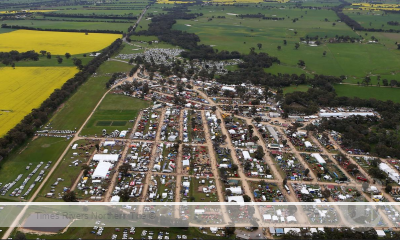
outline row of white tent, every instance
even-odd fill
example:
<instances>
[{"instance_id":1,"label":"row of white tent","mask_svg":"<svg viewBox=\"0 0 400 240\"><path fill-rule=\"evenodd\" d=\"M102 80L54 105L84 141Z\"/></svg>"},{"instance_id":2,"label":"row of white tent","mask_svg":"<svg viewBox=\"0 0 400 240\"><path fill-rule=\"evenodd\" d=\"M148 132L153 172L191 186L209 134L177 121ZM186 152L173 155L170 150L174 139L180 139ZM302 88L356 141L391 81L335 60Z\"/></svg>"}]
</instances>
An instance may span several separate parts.
<instances>
[{"instance_id":1,"label":"row of white tent","mask_svg":"<svg viewBox=\"0 0 400 240\"><path fill-rule=\"evenodd\" d=\"M379 165L379 169L383 171L387 174L388 174L389 178L391 178L394 182L399 183L400 183L400 177L399 173L398 173L393 169L385 163L380 163Z\"/></svg>"},{"instance_id":2,"label":"row of white tent","mask_svg":"<svg viewBox=\"0 0 400 240\"><path fill-rule=\"evenodd\" d=\"M264 221L279 221L280 219L280 222L293 222L297 222L297 220L294 216L290 216L286 217L286 221L285 221L285 217L282 216L278 217L277 215L265 214L263 216Z\"/></svg>"}]
</instances>

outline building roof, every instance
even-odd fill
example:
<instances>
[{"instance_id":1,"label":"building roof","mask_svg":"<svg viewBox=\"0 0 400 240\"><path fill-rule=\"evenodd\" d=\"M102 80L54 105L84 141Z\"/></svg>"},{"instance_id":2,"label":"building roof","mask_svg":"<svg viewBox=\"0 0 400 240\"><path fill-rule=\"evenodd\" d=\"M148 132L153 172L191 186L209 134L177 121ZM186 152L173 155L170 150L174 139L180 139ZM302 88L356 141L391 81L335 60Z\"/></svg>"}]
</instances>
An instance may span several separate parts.
<instances>
[{"instance_id":1,"label":"building roof","mask_svg":"<svg viewBox=\"0 0 400 240\"><path fill-rule=\"evenodd\" d=\"M120 197L118 196L114 196L111 198L111 202L119 202L120 201Z\"/></svg>"},{"instance_id":2,"label":"building roof","mask_svg":"<svg viewBox=\"0 0 400 240\"><path fill-rule=\"evenodd\" d=\"M326 162L319 153L312 153L311 156L315 158L318 162L318 163L323 164L327 163Z\"/></svg>"},{"instance_id":3,"label":"building roof","mask_svg":"<svg viewBox=\"0 0 400 240\"><path fill-rule=\"evenodd\" d=\"M118 161L119 155L117 154L95 154L93 158L94 162L95 161L103 162L102 161L114 162Z\"/></svg>"},{"instance_id":4,"label":"building roof","mask_svg":"<svg viewBox=\"0 0 400 240\"><path fill-rule=\"evenodd\" d=\"M244 203L244 199L243 196L228 196L228 202L233 202L233 201L235 202Z\"/></svg>"},{"instance_id":5,"label":"building roof","mask_svg":"<svg viewBox=\"0 0 400 240\"><path fill-rule=\"evenodd\" d=\"M245 160L247 160L251 159L251 157L248 151L244 151L242 152Z\"/></svg>"},{"instance_id":6,"label":"building roof","mask_svg":"<svg viewBox=\"0 0 400 240\"><path fill-rule=\"evenodd\" d=\"M100 178L104 179L106 176L109 170L112 165L111 163L107 162L100 162L97 166L92 176L94 178Z\"/></svg>"}]
</instances>

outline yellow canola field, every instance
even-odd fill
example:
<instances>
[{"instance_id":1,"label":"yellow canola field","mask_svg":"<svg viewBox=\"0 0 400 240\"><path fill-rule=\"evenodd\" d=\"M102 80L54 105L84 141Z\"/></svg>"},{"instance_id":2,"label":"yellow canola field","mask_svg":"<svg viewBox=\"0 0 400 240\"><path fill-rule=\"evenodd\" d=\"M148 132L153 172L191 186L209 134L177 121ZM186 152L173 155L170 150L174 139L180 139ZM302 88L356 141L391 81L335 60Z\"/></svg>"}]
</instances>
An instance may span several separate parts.
<instances>
[{"instance_id":1,"label":"yellow canola field","mask_svg":"<svg viewBox=\"0 0 400 240\"><path fill-rule=\"evenodd\" d=\"M10 32L0 34L0 52L7 52L14 50L21 52L32 50L39 52L42 50L49 52L53 55L63 55L68 52L72 55L84 53L95 52L103 49L110 45L115 40L121 36L117 34L89 33L86 35L85 33L69 32L36 31L28 30L17 30Z\"/></svg>"},{"instance_id":2,"label":"yellow canola field","mask_svg":"<svg viewBox=\"0 0 400 240\"><path fill-rule=\"evenodd\" d=\"M59 88L69 79L73 77L78 71L75 67L17 67L14 69L10 67L0 68L0 137L5 134L22 120L26 115L30 113L32 109L39 107L44 100L51 95L55 88Z\"/></svg>"},{"instance_id":3,"label":"yellow canola field","mask_svg":"<svg viewBox=\"0 0 400 240\"><path fill-rule=\"evenodd\" d=\"M356 6L360 7L358 9L365 10L369 10L378 11L382 10L391 11L400 11L400 4L379 4L361 3L353 3L352 6ZM358 10L357 9L353 9L356 10Z\"/></svg>"}]
</instances>

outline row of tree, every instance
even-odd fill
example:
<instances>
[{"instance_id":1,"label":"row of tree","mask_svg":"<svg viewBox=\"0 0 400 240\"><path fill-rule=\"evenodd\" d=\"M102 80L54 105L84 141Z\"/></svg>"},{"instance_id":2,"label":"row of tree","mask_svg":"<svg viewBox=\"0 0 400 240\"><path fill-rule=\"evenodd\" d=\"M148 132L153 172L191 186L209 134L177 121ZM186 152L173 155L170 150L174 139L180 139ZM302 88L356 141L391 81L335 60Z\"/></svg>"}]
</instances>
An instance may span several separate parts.
<instances>
[{"instance_id":1,"label":"row of tree","mask_svg":"<svg viewBox=\"0 0 400 240\"><path fill-rule=\"evenodd\" d=\"M370 28L366 28L364 27L356 21L344 13L343 12L343 8L347 7L345 6L349 6L352 5L344 0L338 0L342 3L340 5L330 8L335 12L342 22L346 23L349 27L356 31L360 31L379 32L395 32L399 33L400 31L400 30L392 29L385 30L385 29Z\"/></svg>"},{"instance_id":2,"label":"row of tree","mask_svg":"<svg viewBox=\"0 0 400 240\"><path fill-rule=\"evenodd\" d=\"M103 33L118 34L122 34L123 32L124 31L110 30L96 30L78 29L47 29L32 27L25 26L13 25L2 24L0 28L18 29L32 30L41 31L47 31L66 32L83 32L87 34L90 33Z\"/></svg>"},{"instance_id":3,"label":"row of tree","mask_svg":"<svg viewBox=\"0 0 400 240\"><path fill-rule=\"evenodd\" d=\"M74 77L65 82L60 89L55 89L53 93L42 103L40 107L32 110L32 112L25 116L23 120L7 133L4 137L0 138L0 160L1 160L9 155L10 151L24 143L29 137L33 136L36 129L46 123L47 121L58 107L70 97L77 89L83 83L96 71L101 64L105 61L114 53L119 50L122 43L122 39L117 39L98 56L93 59L86 65L82 67L81 71L77 73Z\"/></svg>"},{"instance_id":4,"label":"row of tree","mask_svg":"<svg viewBox=\"0 0 400 240\"><path fill-rule=\"evenodd\" d=\"M77 18L89 18L108 19L122 19L133 20L137 20L137 18L136 16L132 16L114 15L113 14L107 15L98 15L94 14L90 15L80 14L75 14L57 13L38 13L41 15L45 17L58 17Z\"/></svg>"},{"instance_id":5,"label":"row of tree","mask_svg":"<svg viewBox=\"0 0 400 240\"><path fill-rule=\"evenodd\" d=\"M126 74L124 73L118 72L120 73L113 73L112 77L106 82L106 88L110 88L113 84L114 86L115 81L118 79L125 78L126 76Z\"/></svg>"},{"instance_id":6,"label":"row of tree","mask_svg":"<svg viewBox=\"0 0 400 240\"><path fill-rule=\"evenodd\" d=\"M13 50L9 52L0 52L0 60L3 64L8 65L12 64L13 62L17 62L23 60L30 60L37 61L39 58L39 54L32 50L33 51L29 51L20 53L17 51Z\"/></svg>"}]
</instances>

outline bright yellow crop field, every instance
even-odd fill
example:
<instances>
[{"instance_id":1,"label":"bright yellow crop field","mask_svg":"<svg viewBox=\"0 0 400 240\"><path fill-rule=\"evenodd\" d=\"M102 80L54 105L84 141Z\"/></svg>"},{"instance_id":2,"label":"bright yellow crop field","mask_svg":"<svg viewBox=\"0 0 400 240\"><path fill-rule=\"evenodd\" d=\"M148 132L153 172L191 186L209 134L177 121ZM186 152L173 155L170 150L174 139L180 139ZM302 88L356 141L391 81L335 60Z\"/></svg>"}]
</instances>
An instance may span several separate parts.
<instances>
[{"instance_id":1,"label":"bright yellow crop field","mask_svg":"<svg viewBox=\"0 0 400 240\"><path fill-rule=\"evenodd\" d=\"M86 36L85 33L67 32L34 31L28 30L19 30L0 34L0 52L7 52L12 50L16 50L22 52L33 50L37 52L44 50L54 55L63 55L68 52L72 55L77 54L93 52L103 49L111 44L116 39L122 37L117 34L89 33Z\"/></svg>"},{"instance_id":2,"label":"bright yellow crop field","mask_svg":"<svg viewBox=\"0 0 400 240\"><path fill-rule=\"evenodd\" d=\"M42 102L57 88L59 88L69 79L75 75L78 71L75 67L17 67L14 69L10 67L0 68L0 137L7 133L12 128L22 120L26 115L30 113L33 108L39 107Z\"/></svg>"}]
</instances>

